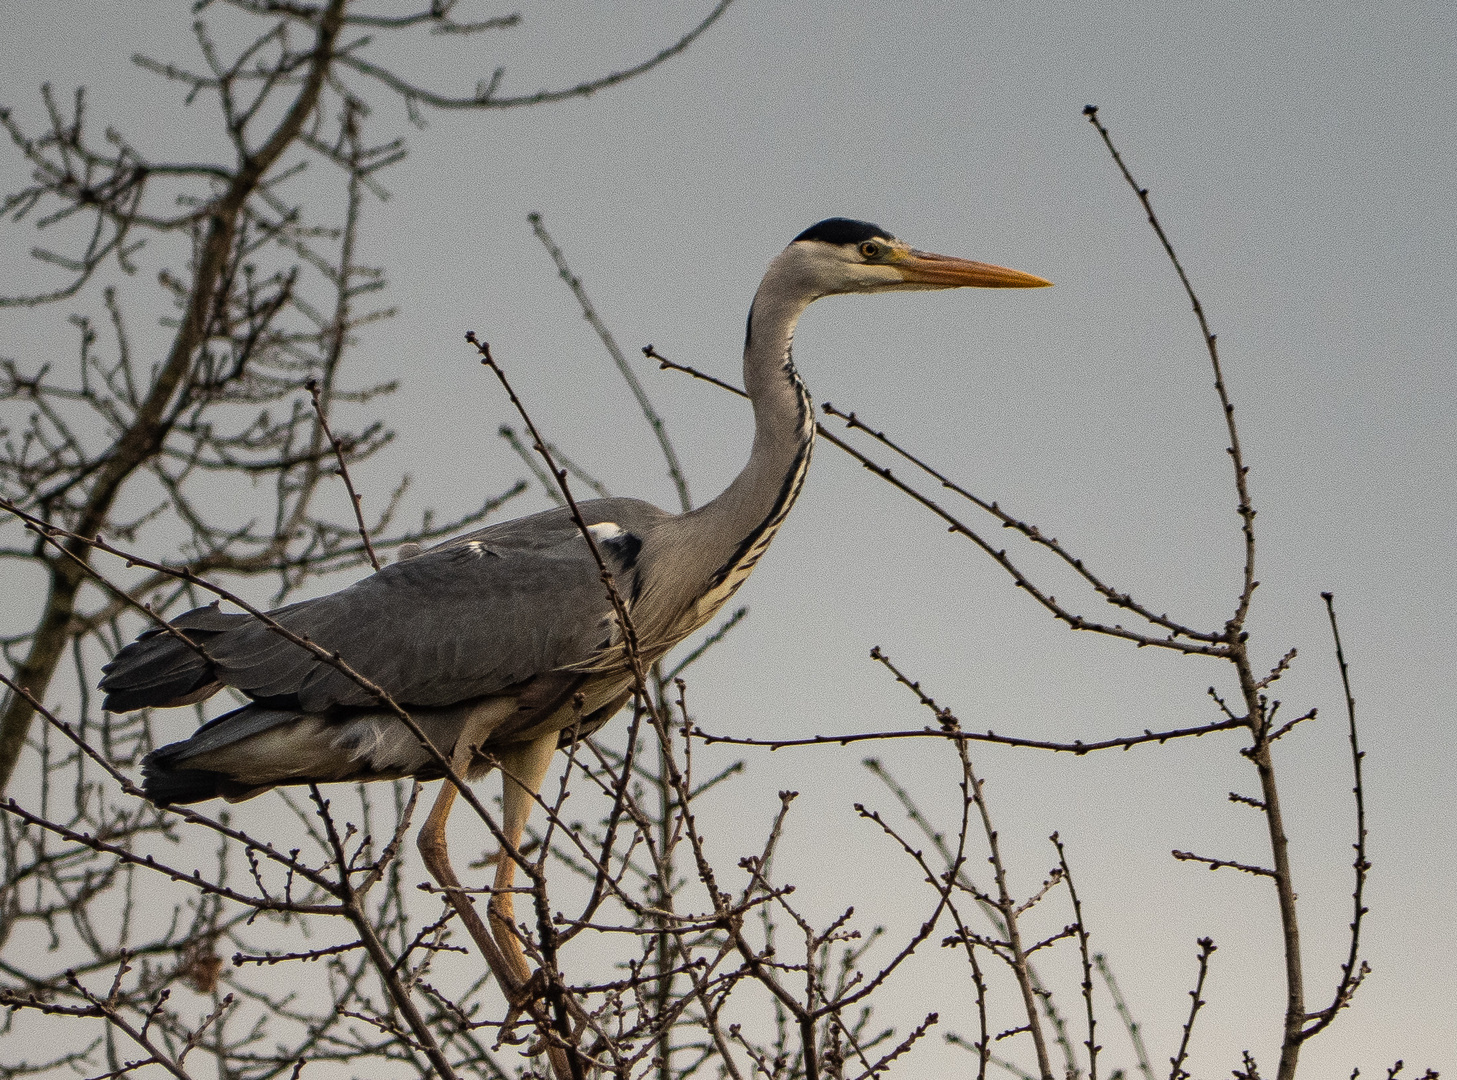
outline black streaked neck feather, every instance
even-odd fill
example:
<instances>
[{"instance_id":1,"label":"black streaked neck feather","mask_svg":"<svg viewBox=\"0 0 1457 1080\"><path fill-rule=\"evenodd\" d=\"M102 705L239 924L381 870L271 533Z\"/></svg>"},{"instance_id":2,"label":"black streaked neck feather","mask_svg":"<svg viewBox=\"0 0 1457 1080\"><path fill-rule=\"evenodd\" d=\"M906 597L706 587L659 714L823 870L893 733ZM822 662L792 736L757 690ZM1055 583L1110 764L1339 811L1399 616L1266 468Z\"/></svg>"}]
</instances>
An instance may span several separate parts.
<instances>
[{"instance_id":1,"label":"black streaked neck feather","mask_svg":"<svg viewBox=\"0 0 1457 1080\"><path fill-rule=\"evenodd\" d=\"M795 324L817 294L797 266L790 252L772 262L749 313L744 358L744 382L754 408L755 432L750 459L726 491L693 514L692 534L701 547L699 570L715 607L737 588L760 558L801 490L810 457L815 430L810 395L794 367L791 350Z\"/></svg>"}]
</instances>

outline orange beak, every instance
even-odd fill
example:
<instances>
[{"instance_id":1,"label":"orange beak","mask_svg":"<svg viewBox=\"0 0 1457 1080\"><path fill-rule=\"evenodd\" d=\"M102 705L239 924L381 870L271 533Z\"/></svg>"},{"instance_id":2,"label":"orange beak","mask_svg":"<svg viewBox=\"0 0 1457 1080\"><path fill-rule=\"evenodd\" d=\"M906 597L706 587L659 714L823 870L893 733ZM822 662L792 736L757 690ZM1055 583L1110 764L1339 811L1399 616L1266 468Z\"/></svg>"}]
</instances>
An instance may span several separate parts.
<instances>
[{"instance_id":1,"label":"orange beak","mask_svg":"<svg viewBox=\"0 0 1457 1080\"><path fill-rule=\"evenodd\" d=\"M1048 287L1053 283L1035 275L1004 267L916 250L913 250L893 263L901 271L907 282L944 287L1020 288Z\"/></svg>"}]
</instances>

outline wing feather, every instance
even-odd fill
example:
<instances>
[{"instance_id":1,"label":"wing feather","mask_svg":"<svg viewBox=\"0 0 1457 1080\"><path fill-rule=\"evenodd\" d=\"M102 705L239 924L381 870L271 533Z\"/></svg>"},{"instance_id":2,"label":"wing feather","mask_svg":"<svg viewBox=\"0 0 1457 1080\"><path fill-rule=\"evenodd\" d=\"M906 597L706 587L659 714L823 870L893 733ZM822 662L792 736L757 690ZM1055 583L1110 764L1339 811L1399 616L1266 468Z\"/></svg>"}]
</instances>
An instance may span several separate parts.
<instances>
[{"instance_id":1,"label":"wing feather","mask_svg":"<svg viewBox=\"0 0 1457 1080\"><path fill-rule=\"evenodd\" d=\"M614 633L613 613L595 561L568 512L563 508L492 526L388 566L337 593L287 606L269 614L291 631L334 653L405 705L440 707L497 692L541 673L583 663L609 643ZM232 686L261 702L311 713L374 704L371 695L350 678L254 618L224 613L209 605L174 619L206 651L210 665L173 636L151 632L121 651L105 670L106 707L114 711L164 704L157 691L212 682ZM615 522L623 535L636 537L667 514L638 500L608 499L581 504L588 523ZM636 545L602 545L626 597L637 591Z\"/></svg>"}]
</instances>

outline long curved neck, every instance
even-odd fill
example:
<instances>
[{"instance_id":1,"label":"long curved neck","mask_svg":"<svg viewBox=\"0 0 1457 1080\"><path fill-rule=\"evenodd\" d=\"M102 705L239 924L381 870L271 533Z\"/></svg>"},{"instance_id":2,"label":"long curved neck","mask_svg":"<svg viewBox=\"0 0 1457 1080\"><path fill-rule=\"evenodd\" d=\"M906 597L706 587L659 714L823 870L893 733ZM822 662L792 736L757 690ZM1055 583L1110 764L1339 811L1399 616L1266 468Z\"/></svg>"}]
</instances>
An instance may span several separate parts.
<instances>
[{"instance_id":1,"label":"long curved neck","mask_svg":"<svg viewBox=\"0 0 1457 1080\"><path fill-rule=\"evenodd\" d=\"M818 293L807 290L803 278L782 255L770 265L750 312L744 356L744 382L754 410L755 432L749 460L733 482L716 498L690 515L692 537L699 548L694 561L710 576L708 602L715 607L733 593L752 570L800 492L809 461L816 427L809 395L792 362L791 347L795 324Z\"/></svg>"}]
</instances>

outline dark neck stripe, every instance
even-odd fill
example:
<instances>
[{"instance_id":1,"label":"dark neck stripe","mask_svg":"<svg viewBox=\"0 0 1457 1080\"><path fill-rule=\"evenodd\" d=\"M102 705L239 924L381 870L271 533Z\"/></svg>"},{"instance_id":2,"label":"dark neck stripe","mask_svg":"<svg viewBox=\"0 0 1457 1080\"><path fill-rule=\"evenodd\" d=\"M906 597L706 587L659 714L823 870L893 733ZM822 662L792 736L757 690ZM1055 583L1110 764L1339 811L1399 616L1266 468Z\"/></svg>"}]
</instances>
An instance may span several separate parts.
<instances>
[{"instance_id":1,"label":"dark neck stripe","mask_svg":"<svg viewBox=\"0 0 1457 1080\"><path fill-rule=\"evenodd\" d=\"M750 567L756 564L768 542L787 515L802 489L812 451L815 432L810 395L789 361L785 369L796 392L799 415L799 446L769 512L745 537L729 559L712 577L710 589L722 584L739 567L746 564Z\"/></svg>"}]
</instances>

